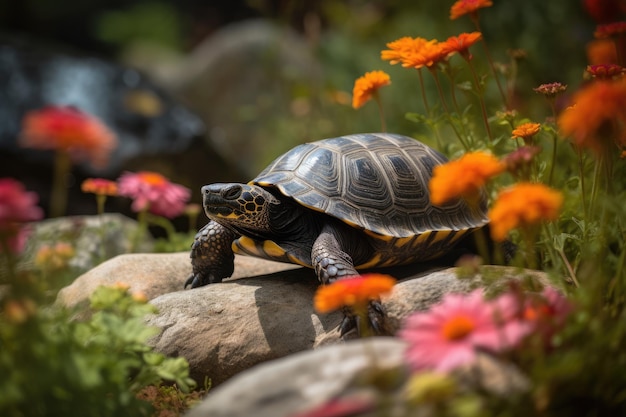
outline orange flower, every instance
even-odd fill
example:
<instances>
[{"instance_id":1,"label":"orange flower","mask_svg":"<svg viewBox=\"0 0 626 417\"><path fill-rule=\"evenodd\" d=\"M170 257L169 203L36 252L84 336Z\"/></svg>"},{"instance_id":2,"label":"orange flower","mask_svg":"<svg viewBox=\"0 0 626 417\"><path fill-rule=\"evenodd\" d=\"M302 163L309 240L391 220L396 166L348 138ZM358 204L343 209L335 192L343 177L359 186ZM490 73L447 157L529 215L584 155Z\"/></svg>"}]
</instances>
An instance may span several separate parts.
<instances>
[{"instance_id":1,"label":"orange flower","mask_svg":"<svg viewBox=\"0 0 626 417\"><path fill-rule=\"evenodd\" d=\"M117 183L106 179L98 178L91 178L84 180L81 186L81 190L86 193L91 193L99 195L112 196L117 195Z\"/></svg>"},{"instance_id":2,"label":"orange flower","mask_svg":"<svg viewBox=\"0 0 626 417\"><path fill-rule=\"evenodd\" d=\"M441 205L455 198L464 198L469 201L474 201L480 193L480 189L485 185L488 179L502 172L506 169L506 165L491 154L484 152L474 152L466 154L459 159L445 164L436 166L433 170L433 176L429 182L430 198L433 205Z\"/></svg>"},{"instance_id":3,"label":"orange flower","mask_svg":"<svg viewBox=\"0 0 626 417\"><path fill-rule=\"evenodd\" d=\"M363 76L356 80L353 91L353 99L352 106L356 109L362 106L371 99L371 97L377 93L378 89L391 83L389 75L383 71L371 71L373 72L368 72Z\"/></svg>"},{"instance_id":4,"label":"orange flower","mask_svg":"<svg viewBox=\"0 0 626 417\"><path fill-rule=\"evenodd\" d=\"M406 55L419 51L427 41L426 39L418 37L419 38L404 37L388 43L387 42L387 47L391 49L381 51L381 59L390 61L390 64L394 65L398 63L402 63Z\"/></svg>"},{"instance_id":5,"label":"orange flower","mask_svg":"<svg viewBox=\"0 0 626 417\"><path fill-rule=\"evenodd\" d=\"M576 93L573 98L575 105L566 109L561 114L558 119L558 125L563 136L568 137L578 146L589 148L597 152L608 149L614 143L621 147L626 146L626 79L622 78L614 81L599 80L589 85Z\"/></svg>"},{"instance_id":6,"label":"orange flower","mask_svg":"<svg viewBox=\"0 0 626 417\"><path fill-rule=\"evenodd\" d=\"M586 48L587 61L592 65L596 64L611 63L618 63L618 58L617 51L614 41L607 39L599 39L587 43Z\"/></svg>"},{"instance_id":7,"label":"orange flower","mask_svg":"<svg viewBox=\"0 0 626 417\"><path fill-rule=\"evenodd\" d=\"M73 107L47 107L40 110L31 111L24 116L20 143L23 147L50 150L61 150L68 153L74 159L78 161L87 160L96 167L102 167L106 166L110 154L117 145L116 137L109 129L96 118Z\"/></svg>"},{"instance_id":8,"label":"orange flower","mask_svg":"<svg viewBox=\"0 0 626 417\"><path fill-rule=\"evenodd\" d=\"M475 15L478 9L492 6L493 4L491 0L457 0L452 6L450 10L450 19L454 20L466 14Z\"/></svg>"},{"instance_id":9,"label":"orange flower","mask_svg":"<svg viewBox=\"0 0 626 417\"><path fill-rule=\"evenodd\" d=\"M468 49L482 38L481 32L476 31L471 33L462 33L457 36L452 36L447 39L442 45L443 49L449 54L457 53L461 54L464 58L468 58L469 54Z\"/></svg>"},{"instance_id":10,"label":"orange flower","mask_svg":"<svg viewBox=\"0 0 626 417\"><path fill-rule=\"evenodd\" d=\"M419 37L417 38L403 37L386 45L391 49L381 51L381 59L385 60L389 60L391 64L401 63L403 67L418 69L424 67L430 67L447 58L448 53L443 47L443 43L438 42L436 39L428 40Z\"/></svg>"},{"instance_id":11,"label":"orange flower","mask_svg":"<svg viewBox=\"0 0 626 417\"><path fill-rule=\"evenodd\" d=\"M41 268L51 270L60 270L68 266L71 259L75 254L75 250L70 244L63 242L59 242L52 246L44 245L39 248L35 256L35 264Z\"/></svg>"},{"instance_id":12,"label":"orange flower","mask_svg":"<svg viewBox=\"0 0 626 417\"><path fill-rule=\"evenodd\" d=\"M489 212L491 237L498 242L506 239L509 232L514 228L531 226L547 220L554 220L558 218L563 201L563 197L561 193L542 184L532 183L519 183L503 191L498 196L493 207Z\"/></svg>"},{"instance_id":13,"label":"orange flower","mask_svg":"<svg viewBox=\"0 0 626 417\"><path fill-rule=\"evenodd\" d=\"M344 307L364 306L372 300L378 299L380 295L385 294L390 292L395 284L396 280L390 276L382 274L373 273L349 278L340 279L328 285L320 286L317 291L314 298L314 306L316 311L320 313L327 313Z\"/></svg>"},{"instance_id":14,"label":"orange flower","mask_svg":"<svg viewBox=\"0 0 626 417\"><path fill-rule=\"evenodd\" d=\"M512 136L515 138L521 138L525 141L531 138L539 132L541 125L538 123L534 123L530 122L528 123L524 123L517 126L512 132Z\"/></svg>"}]
</instances>

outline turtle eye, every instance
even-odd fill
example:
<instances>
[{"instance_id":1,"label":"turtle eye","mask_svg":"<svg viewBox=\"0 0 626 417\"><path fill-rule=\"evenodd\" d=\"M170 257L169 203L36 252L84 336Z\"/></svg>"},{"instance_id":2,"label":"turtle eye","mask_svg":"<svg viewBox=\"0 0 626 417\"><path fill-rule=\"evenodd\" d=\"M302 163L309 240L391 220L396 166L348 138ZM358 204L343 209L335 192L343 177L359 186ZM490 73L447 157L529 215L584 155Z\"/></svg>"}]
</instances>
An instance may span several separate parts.
<instances>
[{"instance_id":1,"label":"turtle eye","mask_svg":"<svg viewBox=\"0 0 626 417\"><path fill-rule=\"evenodd\" d=\"M231 186L223 188L221 193L223 198L228 200L232 200L236 199L240 196L241 192L241 186L237 185L233 185Z\"/></svg>"}]
</instances>

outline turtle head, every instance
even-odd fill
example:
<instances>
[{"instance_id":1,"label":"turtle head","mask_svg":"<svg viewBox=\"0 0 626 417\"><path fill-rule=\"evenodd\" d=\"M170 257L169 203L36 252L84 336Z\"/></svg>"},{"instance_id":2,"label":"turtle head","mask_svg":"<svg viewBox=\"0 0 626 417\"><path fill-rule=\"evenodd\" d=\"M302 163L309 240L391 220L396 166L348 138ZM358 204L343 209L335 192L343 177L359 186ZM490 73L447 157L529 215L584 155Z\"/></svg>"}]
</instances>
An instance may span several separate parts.
<instances>
[{"instance_id":1,"label":"turtle head","mask_svg":"<svg viewBox=\"0 0 626 417\"><path fill-rule=\"evenodd\" d=\"M244 234L260 235L271 232L272 215L281 204L280 200L264 188L256 185L235 183L217 183L202 187L203 205L207 216L211 219Z\"/></svg>"}]
</instances>

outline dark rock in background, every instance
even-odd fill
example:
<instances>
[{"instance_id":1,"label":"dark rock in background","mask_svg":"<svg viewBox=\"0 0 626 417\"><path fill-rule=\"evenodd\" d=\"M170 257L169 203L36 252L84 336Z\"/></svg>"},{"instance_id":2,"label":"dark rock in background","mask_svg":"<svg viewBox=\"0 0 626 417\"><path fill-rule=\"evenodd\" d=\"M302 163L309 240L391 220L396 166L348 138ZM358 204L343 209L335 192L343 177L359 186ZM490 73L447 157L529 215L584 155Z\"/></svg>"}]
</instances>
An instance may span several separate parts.
<instances>
[{"instance_id":1,"label":"dark rock in background","mask_svg":"<svg viewBox=\"0 0 626 417\"><path fill-rule=\"evenodd\" d=\"M233 172L216 153L201 140L206 130L200 118L140 72L96 57L72 53L60 48L21 39L0 39L0 177L14 177L39 194L42 207L46 208L50 190L53 152L19 148L17 142L22 118L28 111L50 105L71 105L98 117L117 134L119 143L106 169L98 171L86 164L74 166L69 183L70 191L68 214L94 213L95 208L93 196L80 193L80 184L84 178L96 176L116 179L122 171L154 170L192 189L195 199L199 200L199 188L210 179L228 175ZM117 210L123 211L128 202L123 201Z\"/></svg>"}]
</instances>

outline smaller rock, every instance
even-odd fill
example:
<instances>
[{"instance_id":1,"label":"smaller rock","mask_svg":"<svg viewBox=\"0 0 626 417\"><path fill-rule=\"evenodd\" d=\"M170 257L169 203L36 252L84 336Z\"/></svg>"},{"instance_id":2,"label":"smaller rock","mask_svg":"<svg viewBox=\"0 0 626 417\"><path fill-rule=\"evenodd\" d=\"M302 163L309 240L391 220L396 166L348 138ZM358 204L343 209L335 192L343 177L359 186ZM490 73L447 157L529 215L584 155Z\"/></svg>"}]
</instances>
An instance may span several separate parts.
<instances>
[{"instance_id":1,"label":"smaller rock","mask_svg":"<svg viewBox=\"0 0 626 417\"><path fill-rule=\"evenodd\" d=\"M359 410L350 416L372 417L383 415L405 415L432 416L432 410L413 405L409 410L405 395L404 388L410 374L404 363L405 342L397 338L380 337L358 340L296 354L259 365L236 376L226 383L211 391L202 403L188 412L186 417L291 417L316 409L332 401L351 405ZM514 366L485 355L480 355L475 363L455 371L460 390L478 388L499 396L505 396L525 391L530 387L528 379ZM385 411L378 408L382 403L386 404Z\"/></svg>"},{"instance_id":2,"label":"smaller rock","mask_svg":"<svg viewBox=\"0 0 626 417\"><path fill-rule=\"evenodd\" d=\"M38 250L44 246L52 246L58 243L65 242L69 243L75 252L68 265L77 275L86 272L98 264L117 255L130 252L132 249L134 236L138 231L139 226L137 221L128 217L115 213L107 213L100 215L85 215L69 216L49 219L31 224L31 232L28 239L28 244L24 253L24 266L31 269ZM153 239L147 234L141 238L135 251L151 251L153 246Z\"/></svg>"}]
</instances>

